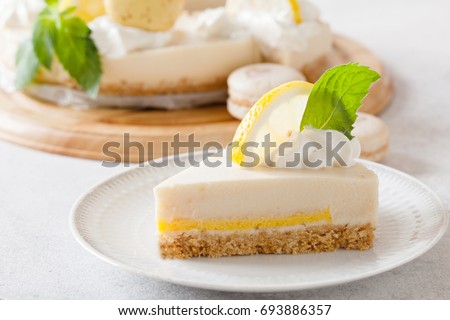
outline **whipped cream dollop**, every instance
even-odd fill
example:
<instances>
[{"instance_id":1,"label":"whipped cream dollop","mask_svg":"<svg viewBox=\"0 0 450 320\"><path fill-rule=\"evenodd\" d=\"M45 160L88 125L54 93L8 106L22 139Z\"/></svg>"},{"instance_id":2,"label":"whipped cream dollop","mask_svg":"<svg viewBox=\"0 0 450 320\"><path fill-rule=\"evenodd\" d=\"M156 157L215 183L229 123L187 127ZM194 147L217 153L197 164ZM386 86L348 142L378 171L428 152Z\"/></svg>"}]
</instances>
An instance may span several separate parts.
<instances>
[{"instance_id":1,"label":"whipped cream dollop","mask_svg":"<svg viewBox=\"0 0 450 320\"><path fill-rule=\"evenodd\" d=\"M326 167L350 167L355 165L355 159L359 158L361 151L360 143L356 137L350 140L341 132L333 130L321 130L308 128L299 133L294 134L286 141L285 146L281 145L271 153L271 158L276 168L295 168L299 169L304 168L318 169Z\"/></svg>"},{"instance_id":2,"label":"whipped cream dollop","mask_svg":"<svg viewBox=\"0 0 450 320\"><path fill-rule=\"evenodd\" d=\"M30 27L39 13L45 6L45 2L42 0L1 0L0 19L0 29L4 26L9 27Z\"/></svg>"},{"instance_id":3,"label":"whipped cream dollop","mask_svg":"<svg viewBox=\"0 0 450 320\"><path fill-rule=\"evenodd\" d=\"M228 0L226 6L229 13L235 16L244 16L251 20L256 20L262 17L270 17L270 19L280 25L287 26L293 26L298 25L295 20L294 11L289 1L271 0L252 0L248 1L236 0ZM320 14L317 8L307 0L297 0L300 15L302 22L314 21L319 19Z\"/></svg>"},{"instance_id":4,"label":"whipped cream dollop","mask_svg":"<svg viewBox=\"0 0 450 320\"><path fill-rule=\"evenodd\" d=\"M329 27L319 20L319 10L309 2L305 0L297 0L299 7L301 19L301 23L296 23L293 9L289 1L269 0L255 0L251 1L233 0L228 0L226 7L228 13L233 20L251 33L259 43L264 54L270 58L277 59L275 49L286 49L298 52L306 51L309 48L312 41L321 41L322 45L318 46L318 50L326 51L331 44L331 33Z\"/></svg>"},{"instance_id":5,"label":"whipped cream dollop","mask_svg":"<svg viewBox=\"0 0 450 320\"><path fill-rule=\"evenodd\" d=\"M184 12L177 20L174 27L175 30L197 36L203 39L230 38L234 39L237 38L241 38L250 36L250 33L235 23L224 7L218 7L220 8L208 9L192 13Z\"/></svg>"},{"instance_id":6,"label":"whipped cream dollop","mask_svg":"<svg viewBox=\"0 0 450 320\"><path fill-rule=\"evenodd\" d=\"M101 54L109 58L118 58L135 51L158 48L166 46L172 41L173 35L172 31L162 32L152 32L137 28L122 25L113 21L108 16L104 15L93 19L88 25L92 32L92 37Z\"/></svg>"}]
</instances>

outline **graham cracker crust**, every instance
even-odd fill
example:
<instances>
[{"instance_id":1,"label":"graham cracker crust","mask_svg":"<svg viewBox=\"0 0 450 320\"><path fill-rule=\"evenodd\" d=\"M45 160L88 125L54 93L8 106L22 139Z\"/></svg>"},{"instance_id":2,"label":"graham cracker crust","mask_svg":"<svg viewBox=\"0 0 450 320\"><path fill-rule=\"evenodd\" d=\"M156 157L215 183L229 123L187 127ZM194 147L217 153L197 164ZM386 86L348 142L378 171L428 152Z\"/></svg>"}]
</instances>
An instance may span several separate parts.
<instances>
[{"instance_id":1,"label":"graham cracker crust","mask_svg":"<svg viewBox=\"0 0 450 320\"><path fill-rule=\"evenodd\" d=\"M162 95L169 94L200 93L208 91L222 90L226 90L227 87L226 82L226 77L217 77L209 79L208 82L201 83L197 83L185 77L184 77L173 83L166 83L162 81L156 86L149 86L143 83L134 82L130 82L123 80L116 84L111 83L107 84L101 84L100 89L100 93L108 95L119 95L142 96Z\"/></svg>"},{"instance_id":2,"label":"graham cracker crust","mask_svg":"<svg viewBox=\"0 0 450 320\"><path fill-rule=\"evenodd\" d=\"M335 251L340 248L354 250L367 250L373 246L374 236L374 228L371 224L350 226L346 225L337 225L315 226L294 230L281 231L277 230L265 230L250 232L219 233L200 231L177 232L164 234L160 234L159 240L160 244L160 253L163 258L170 258L185 259L195 257L208 257L212 258L237 255L272 254L294 254L328 252Z\"/></svg>"}]
</instances>

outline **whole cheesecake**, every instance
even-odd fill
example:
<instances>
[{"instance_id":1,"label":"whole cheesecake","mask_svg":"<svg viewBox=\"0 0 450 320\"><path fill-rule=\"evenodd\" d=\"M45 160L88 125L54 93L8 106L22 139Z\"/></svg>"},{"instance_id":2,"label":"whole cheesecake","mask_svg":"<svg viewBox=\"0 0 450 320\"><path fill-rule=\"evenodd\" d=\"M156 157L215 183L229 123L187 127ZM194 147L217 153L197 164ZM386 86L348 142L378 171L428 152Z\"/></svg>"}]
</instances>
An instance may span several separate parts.
<instances>
[{"instance_id":1,"label":"whole cheesecake","mask_svg":"<svg viewBox=\"0 0 450 320\"><path fill-rule=\"evenodd\" d=\"M183 0L171 1L169 6L164 0L147 1L135 0L126 2L111 0L77 1L67 0L62 2L62 10L75 3L79 6L74 13L84 19L91 31L90 35L100 55L102 72L99 84L99 94L97 98L85 97L84 102L94 105L104 97L112 97L107 103L118 101L118 106L126 106L126 98L143 98L155 106L168 107L173 96L187 97L192 104L209 102L207 97L222 101L226 100L227 78L232 71L243 66L264 61L272 61L293 66L299 70L322 57L331 48L331 34L328 26L320 21L318 12L309 2L302 0L295 1L296 6L292 8L291 1L254 1L244 6L230 0L224 7L209 8L203 4L194 7L196 11L182 11ZM0 28L0 37L6 45L0 56L1 65L8 71L14 73L17 48L25 40L31 37L34 20L44 7L44 0L37 0L31 7L26 0L19 0L9 4L11 13ZM41 67L34 80L34 86L24 88L30 93L37 95L44 99L64 95L70 98L74 96L81 97L80 85L55 58L50 69ZM131 106L139 100L131 99ZM60 89L56 93L50 89ZM187 5L191 8L192 0ZM268 2L272 3L269 9Z\"/></svg>"}]
</instances>

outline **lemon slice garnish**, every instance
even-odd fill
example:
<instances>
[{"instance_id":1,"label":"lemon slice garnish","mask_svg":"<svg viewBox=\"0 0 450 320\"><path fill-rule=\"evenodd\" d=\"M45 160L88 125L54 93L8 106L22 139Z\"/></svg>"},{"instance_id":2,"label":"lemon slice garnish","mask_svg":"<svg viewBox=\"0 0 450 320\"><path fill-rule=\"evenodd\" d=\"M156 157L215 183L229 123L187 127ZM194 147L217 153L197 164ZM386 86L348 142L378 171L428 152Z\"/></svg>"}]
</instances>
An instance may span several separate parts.
<instances>
[{"instance_id":1,"label":"lemon slice garnish","mask_svg":"<svg viewBox=\"0 0 450 320\"><path fill-rule=\"evenodd\" d=\"M238 165L242 165L243 161L247 161L244 148L247 145L248 150L258 155L260 159L264 159L264 148L261 144L269 133L271 142L275 142L277 146L286 141L293 133L298 132L301 121L313 84L302 81L293 81L282 85L270 91L260 98L250 110L240 124L235 134L233 141L235 144L232 151L232 161Z\"/></svg>"},{"instance_id":2,"label":"lemon slice garnish","mask_svg":"<svg viewBox=\"0 0 450 320\"><path fill-rule=\"evenodd\" d=\"M72 6L77 6L76 11L75 9L74 14L82 19L87 22L92 20L97 17L105 14L104 3L103 5L103 0L62 0L60 3L60 8L63 10L68 8Z\"/></svg>"},{"instance_id":3,"label":"lemon slice garnish","mask_svg":"<svg viewBox=\"0 0 450 320\"><path fill-rule=\"evenodd\" d=\"M296 24L300 24L302 22L301 11L300 5L298 4L297 0L289 0L294 19L294 21Z\"/></svg>"}]
</instances>

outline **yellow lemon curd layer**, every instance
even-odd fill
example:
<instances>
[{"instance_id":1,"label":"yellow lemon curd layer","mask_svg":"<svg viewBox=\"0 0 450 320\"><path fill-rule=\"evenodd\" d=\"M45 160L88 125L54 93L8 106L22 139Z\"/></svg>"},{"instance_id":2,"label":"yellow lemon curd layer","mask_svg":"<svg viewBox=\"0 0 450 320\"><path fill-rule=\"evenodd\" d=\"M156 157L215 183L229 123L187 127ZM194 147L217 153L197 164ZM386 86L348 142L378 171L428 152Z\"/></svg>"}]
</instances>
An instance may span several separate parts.
<instances>
[{"instance_id":1,"label":"yellow lemon curd layer","mask_svg":"<svg viewBox=\"0 0 450 320\"><path fill-rule=\"evenodd\" d=\"M221 220L217 219L207 220L174 219L170 221L166 221L161 219L158 220L158 230L161 232L184 231L192 230L211 231L242 231L256 229L265 229L286 227L290 227L299 225L315 223L315 222L324 221L328 223L332 222L330 208L310 214L302 213L297 213L286 217L267 219L259 219Z\"/></svg>"}]
</instances>

